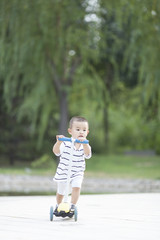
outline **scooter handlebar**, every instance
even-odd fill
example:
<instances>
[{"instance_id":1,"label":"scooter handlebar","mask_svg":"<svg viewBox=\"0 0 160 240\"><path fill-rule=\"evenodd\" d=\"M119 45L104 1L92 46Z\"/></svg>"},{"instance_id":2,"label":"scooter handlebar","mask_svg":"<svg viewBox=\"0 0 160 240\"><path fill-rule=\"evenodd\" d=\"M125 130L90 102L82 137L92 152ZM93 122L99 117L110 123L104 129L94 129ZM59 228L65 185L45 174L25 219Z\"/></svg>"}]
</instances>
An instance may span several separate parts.
<instances>
[{"instance_id":1,"label":"scooter handlebar","mask_svg":"<svg viewBox=\"0 0 160 240\"><path fill-rule=\"evenodd\" d=\"M74 141L77 143L88 144L90 142L87 140L81 141L77 139ZM67 141L71 142L72 141L71 138L67 138L66 137L62 138L58 138L59 141Z\"/></svg>"}]
</instances>

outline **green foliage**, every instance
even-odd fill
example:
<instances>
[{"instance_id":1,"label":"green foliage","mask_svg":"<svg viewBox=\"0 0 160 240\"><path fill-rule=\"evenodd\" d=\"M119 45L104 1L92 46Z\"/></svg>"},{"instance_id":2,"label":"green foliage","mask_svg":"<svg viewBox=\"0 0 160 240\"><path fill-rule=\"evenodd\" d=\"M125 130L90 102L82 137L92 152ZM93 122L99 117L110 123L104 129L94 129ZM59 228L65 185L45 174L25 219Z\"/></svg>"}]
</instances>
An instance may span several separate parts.
<instances>
[{"instance_id":1,"label":"green foliage","mask_svg":"<svg viewBox=\"0 0 160 240\"><path fill-rule=\"evenodd\" d=\"M65 110L61 108L61 100L67 98L72 85L77 68L87 64L87 60L88 56L94 58L97 51L90 47L91 36L88 31L88 25L84 22L85 13L85 9L81 1L44 1L34 1L19 2L15 0L9 3L4 1L1 2L1 12L3 12L1 16L2 27L1 36L1 49L9 54L2 54L2 63L1 68L2 76L5 80L3 84L4 98L9 112L13 106L13 100L18 98L18 103L16 107L16 113L19 121L27 118L31 124L33 136L38 131L38 146L40 147L50 119L52 116L52 121L56 120L53 115L53 112L58 112L60 113ZM63 117L67 117L65 114Z\"/></svg>"},{"instance_id":2,"label":"green foliage","mask_svg":"<svg viewBox=\"0 0 160 240\"><path fill-rule=\"evenodd\" d=\"M45 154L43 155L39 158L35 160L31 163L31 167L34 168L47 168L51 167L54 168L52 167L56 168L56 166L55 161L54 163L52 158L51 160L51 157L49 155Z\"/></svg>"},{"instance_id":3,"label":"green foliage","mask_svg":"<svg viewBox=\"0 0 160 240\"><path fill-rule=\"evenodd\" d=\"M135 0L106 1L102 0L93 2L78 0L54 1L50 0L24 1L15 0L11 1L0 0L0 115L1 130L0 149L2 153L1 159L5 158L13 163L15 159L32 160L38 158L45 153L50 154L52 143L51 139L59 132L58 125L64 126L62 130L67 129L68 117L75 115L83 115L90 121L90 133L89 138L94 152L102 152L123 151L127 149L153 149L160 154L160 72L159 68L160 62L160 14L160 4L156 1L145 0L141 1Z\"/></svg>"},{"instance_id":4,"label":"green foliage","mask_svg":"<svg viewBox=\"0 0 160 240\"><path fill-rule=\"evenodd\" d=\"M146 147L154 147L157 151L159 148L158 142L155 141L159 135L159 127L158 129L160 107L159 102L160 92L159 80L160 76L159 67L160 60L159 55L159 43L160 39L159 18L160 7L157 0L152 3L148 0L142 1L130 1L130 3L124 0L116 1L101 1L101 2L101 33L100 50L101 48L100 60L101 64L98 65L99 73L104 80L106 90L110 98L110 103L118 102L118 105L114 106L120 118L121 115L118 99L124 94L123 88L127 90L131 93L129 89L138 89L137 93L137 97L139 101L138 113L134 122L137 122L137 127L132 124L133 120L130 120L132 114L133 103L129 104L128 105L128 109L123 109L128 116L127 126L124 120L123 122L121 132L117 133L117 137L124 147L127 131L127 127L131 137L130 139L145 139L146 135L148 144L137 144L137 148ZM152 136L150 131L145 129L154 123L157 130L157 134L153 129ZM129 140L130 147L134 147L134 143ZM127 103L122 103L124 108L127 108ZM142 132L137 132L138 128L143 129ZM126 128L126 132L122 130ZM111 124L113 123L111 119Z\"/></svg>"}]
</instances>

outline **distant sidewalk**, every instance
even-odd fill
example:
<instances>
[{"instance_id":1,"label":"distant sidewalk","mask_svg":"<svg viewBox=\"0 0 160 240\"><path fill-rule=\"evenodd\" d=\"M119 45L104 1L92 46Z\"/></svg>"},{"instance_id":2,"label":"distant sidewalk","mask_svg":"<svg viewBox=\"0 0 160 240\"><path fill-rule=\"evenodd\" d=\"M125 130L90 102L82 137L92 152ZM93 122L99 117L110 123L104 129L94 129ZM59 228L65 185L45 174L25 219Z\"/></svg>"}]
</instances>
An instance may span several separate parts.
<instances>
[{"instance_id":1,"label":"distant sidewalk","mask_svg":"<svg viewBox=\"0 0 160 240\"><path fill-rule=\"evenodd\" d=\"M82 189L82 193L160 193L160 180L138 179L127 179L101 178L85 177L83 182ZM10 175L0 174L0 194L5 193L22 193L26 194L33 193L56 193L56 183L52 181L52 177L35 176L23 175Z\"/></svg>"}]
</instances>

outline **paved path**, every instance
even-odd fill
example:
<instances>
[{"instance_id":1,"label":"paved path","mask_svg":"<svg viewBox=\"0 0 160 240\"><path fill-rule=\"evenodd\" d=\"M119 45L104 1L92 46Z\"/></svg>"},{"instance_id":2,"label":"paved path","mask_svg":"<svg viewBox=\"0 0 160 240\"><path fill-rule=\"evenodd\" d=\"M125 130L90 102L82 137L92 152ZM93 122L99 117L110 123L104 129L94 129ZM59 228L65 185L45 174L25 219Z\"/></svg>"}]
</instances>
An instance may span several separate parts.
<instances>
[{"instance_id":1,"label":"paved path","mask_svg":"<svg viewBox=\"0 0 160 240\"><path fill-rule=\"evenodd\" d=\"M80 240L84 239L91 240L97 239L120 240L160 240L160 193L151 193L149 194L122 194L100 195L81 195L79 201L78 207L79 213L77 222L74 222L74 219L65 219L57 218L52 222L49 221L49 206L55 204L55 197L49 196L25 197L0 197L0 239L5 240L45 240L56 239L63 240L61 239Z\"/></svg>"}]
</instances>

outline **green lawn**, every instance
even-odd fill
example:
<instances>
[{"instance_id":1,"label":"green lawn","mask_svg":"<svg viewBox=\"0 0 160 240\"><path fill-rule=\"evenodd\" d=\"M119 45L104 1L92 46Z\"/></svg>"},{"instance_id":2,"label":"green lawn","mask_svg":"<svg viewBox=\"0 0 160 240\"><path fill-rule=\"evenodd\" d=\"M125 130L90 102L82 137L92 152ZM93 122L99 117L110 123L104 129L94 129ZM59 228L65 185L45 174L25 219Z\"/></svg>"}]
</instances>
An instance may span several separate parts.
<instances>
[{"instance_id":1,"label":"green lawn","mask_svg":"<svg viewBox=\"0 0 160 240\"><path fill-rule=\"evenodd\" d=\"M143 178L156 179L160 179L160 156L135 156L113 155L108 156L102 155L93 155L92 159L87 160L87 166L86 175L90 176L91 175L100 176L111 177L120 178L118 177L127 178Z\"/></svg>"},{"instance_id":2,"label":"green lawn","mask_svg":"<svg viewBox=\"0 0 160 240\"><path fill-rule=\"evenodd\" d=\"M97 177L120 178L139 178L156 179L160 179L160 156L147 156L149 157L143 156L144 157L136 156L113 155L97 155L93 154L92 158L86 161L86 170L85 175L88 176ZM31 167L31 165L23 163L21 165L17 163L12 167L4 165L0 167L0 174L15 174L36 175L49 176L53 176L56 170L56 164L53 162L48 163L40 167Z\"/></svg>"},{"instance_id":3,"label":"green lawn","mask_svg":"<svg viewBox=\"0 0 160 240\"><path fill-rule=\"evenodd\" d=\"M34 175L49 176L54 175L54 174L56 170L56 166L53 162L53 165L49 168L44 166L44 168L33 168L29 165L31 164L24 164L20 166L19 167L16 163L14 167L6 166L0 167L0 174L4 174L19 175L32 175L30 176Z\"/></svg>"}]
</instances>

